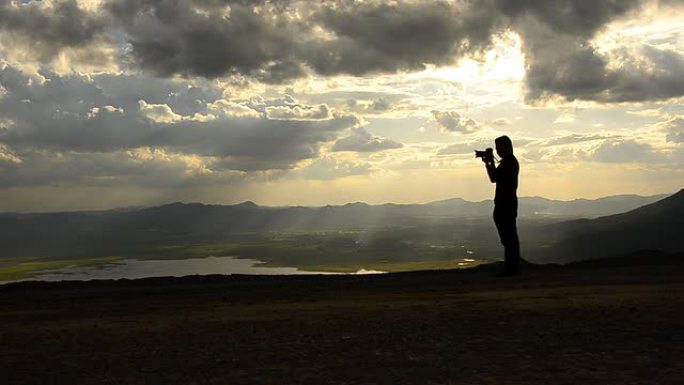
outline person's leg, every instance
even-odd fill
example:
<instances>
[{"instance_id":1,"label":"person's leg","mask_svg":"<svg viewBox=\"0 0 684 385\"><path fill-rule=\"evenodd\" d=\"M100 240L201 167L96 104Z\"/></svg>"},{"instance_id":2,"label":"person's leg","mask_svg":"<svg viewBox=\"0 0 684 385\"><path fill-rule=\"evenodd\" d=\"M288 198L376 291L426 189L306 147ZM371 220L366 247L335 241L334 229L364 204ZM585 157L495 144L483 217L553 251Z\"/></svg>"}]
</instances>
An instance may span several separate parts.
<instances>
[{"instance_id":1,"label":"person's leg","mask_svg":"<svg viewBox=\"0 0 684 385\"><path fill-rule=\"evenodd\" d=\"M508 275L513 272L511 268L512 257L511 238L510 232L511 228L510 223L510 219L505 210L496 206L493 215L494 221L499 235L500 241L504 249L504 270L502 275Z\"/></svg>"},{"instance_id":2,"label":"person's leg","mask_svg":"<svg viewBox=\"0 0 684 385\"><path fill-rule=\"evenodd\" d=\"M502 211L495 207L493 217L498 234L500 239L500 243L504 246L504 255L505 255L507 236L506 232L507 228L505 221L505 216Z\"/></svg>"},{"instance_id":3,"label":"person's leg","mask_svg":"<svg viewBox=\"0 0 684 385\"><path fill-rule=\"evenodd\" d=\"M507 221L507 228L505 232L507 237L505 246L506 252L506 259L505 263L507 271L517 274L519 273L520 259L520 252L519 239L517 234L516 219L517 218L513 217Z\"/></svg>"},{"instance_id":4,"label":"person's leg","mask_svg":"<svg viewBox=\"0 0 684 385\"><path fill-rule=\"evenodd\" d=\"M504 274L518 274L519 272L520 255L519 248L519 240L517 234L515 213L502 210L495 210L495 222L501 242L504 248Z\"/></svg>"},{"instance_id":5,"label":"person's leg","mask_svg":"<svg viewBox=\"0 0 684 385\"><path fill-rule=\"evenodd\" d=\"M499 235L500 241L503 246L502 227L503 226L502 219L500 213L500 211L495 207L493 214L493 218L497 231Z\"/></svg>"}]
</instances>

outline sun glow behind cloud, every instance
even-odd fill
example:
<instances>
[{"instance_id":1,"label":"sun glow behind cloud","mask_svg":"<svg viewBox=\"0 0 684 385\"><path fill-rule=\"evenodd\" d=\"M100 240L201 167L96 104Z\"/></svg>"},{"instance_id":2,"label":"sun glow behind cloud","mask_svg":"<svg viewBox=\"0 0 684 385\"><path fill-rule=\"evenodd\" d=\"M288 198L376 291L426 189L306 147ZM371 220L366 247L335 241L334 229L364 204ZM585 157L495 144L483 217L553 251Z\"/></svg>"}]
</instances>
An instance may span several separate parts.
<instances>
[{"instance_id":1,"label":"sun glow behind cloud","mask_svg":"<svg viewBox=\"0 0 684 385\"><path fill-rule=\"evenodd\" d=\"M485 83L489 85L494 82L521 83L525 75L523 54L521 49L522 43L520 36L511 30L493 37L492 48L488 50L479 58L465 58L460 60L456 66L449 66L439 67L431 66L427 70L414 74L412 78L439 78L448 81L454 81L469 85Z\"/></svg>"},{"instance_id":2,"label":"sun glow behind cloud","mask_svg":"<svg viewBox=\"0 0 684 385\"><path fill-rule=\"evenodd\" d=\"M242 3L215 11L211 1L185 9L185 3L149 3L78 0L82 11L55 17L60 0L31 4L35 12L43 12L45 28L38 29L17 4L7 8L20 23L0 25L0 109L0 198L13 210L107 207L111 203L150 204L179 199L226 203L249 199L264 204L310 204L343 203L351 200L412 202L461 196L471 199L489 199L492 190L471 150L487 147L501 134L511 135L523 167L520 193L566 199L624 193L663 193L681 188L684 132L677 122L684 114L682 105L684 68L684 18L681 8L665 8L644 0L641 8L629 8L624 2L606 10L598 1L596 14L555 16L556 7L530 2L511 3L511 7L479 13L479 2L289 2L257 9ZM96 183L108 183L110 199L84 199ZM165 6L184 17L183 23L170 23L158 18ZM81 198L70 200L36 199L54 194L60 187ZM71 14L78 14L82 23L65 23ZM106 6L119 3L118 14Z\"/></svg>"}]
</instances>

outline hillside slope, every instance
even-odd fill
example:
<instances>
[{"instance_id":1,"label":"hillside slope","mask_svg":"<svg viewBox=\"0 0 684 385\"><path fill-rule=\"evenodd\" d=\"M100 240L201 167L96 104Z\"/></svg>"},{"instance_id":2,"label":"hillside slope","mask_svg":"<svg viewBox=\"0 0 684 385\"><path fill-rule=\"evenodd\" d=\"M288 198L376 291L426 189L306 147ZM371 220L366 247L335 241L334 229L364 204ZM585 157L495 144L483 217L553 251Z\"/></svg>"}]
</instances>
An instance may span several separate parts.
<instances>
[{"instance_id":1,"label":"hillside slope","mask_svg":"<svg viewBox=\"0 0 684 385\"><path fill-rule=\"evenodd\" d=\"M536 261L557 262L566 262L587 259L602 258L623 255L640 250L655 250L671 253L684 252L684 240L681 235L684 224L684 189L673 195L654 203L620 214L602 217L591 220L576 220L549 226L545 235L553 242L550 247L532 251L531 259Z\"/></svg>"}]
</instances>

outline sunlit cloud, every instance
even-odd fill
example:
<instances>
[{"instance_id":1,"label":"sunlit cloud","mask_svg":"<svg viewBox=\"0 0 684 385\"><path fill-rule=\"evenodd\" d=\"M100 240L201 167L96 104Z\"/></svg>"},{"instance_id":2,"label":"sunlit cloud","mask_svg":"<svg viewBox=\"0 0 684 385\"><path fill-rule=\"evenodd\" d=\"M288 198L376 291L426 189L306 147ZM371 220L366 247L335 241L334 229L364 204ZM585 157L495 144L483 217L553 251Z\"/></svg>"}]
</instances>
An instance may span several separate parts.
<instances>
[{"instance_id":1,"label":"sunlit cloud","mask_svg":"<svg viewBox=\"0 0 684 385\"><path fill-rule=\"evenodd\" d=\"M647 0L589 3L571 0L535 2L455 1L190 2L141 2L117 0L3 2L0 8L0 180L4 209L31 208L31 199L43 209L141 203L183 199L227 203L249 199L268 204L312 204L343 203L351 200L413 202L459 197L489 199L492 188L472 150L492 147L496 136L511 135L522 168L520 193L561 198L587 197L623 193L670 193L681 181L684 135L684 14L680 2ZM87 198L90 190L111 189L106 199ZM53 199L61 191L82 199Z\"/></svg>"},{"instance_id":2,"label":"sunlit cloud","mask_svg":"<svg viewBox=\"0 0 684 385\"><path fill-rule=\"evenodd\" d=\"M399 148L403 146L402 144L387 138L383 138L372 135L362 127L353 128L351 135L337 140L332 147L332 151L345 151L368 152L374 152Z\"/></svg>"}]
</instances>

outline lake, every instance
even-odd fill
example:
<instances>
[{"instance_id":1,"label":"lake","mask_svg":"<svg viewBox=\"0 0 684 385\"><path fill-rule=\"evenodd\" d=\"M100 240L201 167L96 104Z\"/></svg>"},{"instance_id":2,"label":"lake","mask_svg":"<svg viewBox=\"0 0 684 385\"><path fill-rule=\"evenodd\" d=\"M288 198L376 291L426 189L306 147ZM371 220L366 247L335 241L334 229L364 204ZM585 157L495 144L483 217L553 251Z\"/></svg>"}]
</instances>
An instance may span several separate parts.
<instances>
[{"instance_id":1,"label":"lake","mask_svg":"<svg viewBox=\"0 0 684 385\"><path fill-rule=\"evenodd\" d=\"M304 271L290 267L259 267L261 261L250 259L240 259L227 256L222 257L213 257L169 260L146 260L124 259L96 265L84 266L71 266L53 270L48 270L36 273L30 278L18 280L13 282L34 280L47 281L80 280L107 279L132 279L150 277L200 275L223 274L282 275L307 274L335 274L328 272L318 272ZM382 271L366 270L360 270L354 274L384 273Z\"/></svg>"}]
</instances>

